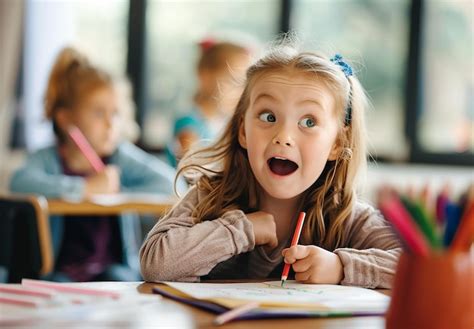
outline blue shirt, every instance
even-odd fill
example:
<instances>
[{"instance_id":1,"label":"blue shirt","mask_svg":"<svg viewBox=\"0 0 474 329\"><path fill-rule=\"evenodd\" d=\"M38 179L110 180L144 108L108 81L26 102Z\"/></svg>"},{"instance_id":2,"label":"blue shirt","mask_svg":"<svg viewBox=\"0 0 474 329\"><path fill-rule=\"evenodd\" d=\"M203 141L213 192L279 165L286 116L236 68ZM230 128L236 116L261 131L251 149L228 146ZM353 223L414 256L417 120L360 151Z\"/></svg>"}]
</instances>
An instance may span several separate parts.
<instances>
[{"instance_id":1,"label":"blue shirt","mask_svg":"<svg viewBox=\"0 0 474 329\"><path fill-rule=\"evenodd\" d=\"M80 201L83 197L85 185L85 177L73 176L64 174L58 147L52 146L40 150L28 156L27 161L14 173L10 182L10 188L11 192L39 194L49 198L61 198ZM175 174L174 168L130 143L125 142L119 145L116 150L109 158L108 164L116 165L120 170L121 192L144 192L170 195L174 193L173 187ZM139 269L138 250L141 244L140 225L139 220L130 220L130 215L124 215L119 217L119 225L122 243L122 261L133 268ZM54 252L56 259L59 253L64 235L64 222L62 216L51 216L50 225ZM178 180L178 191L183 191L187 188L183 180Z\"/></svg>"}]
</instances>

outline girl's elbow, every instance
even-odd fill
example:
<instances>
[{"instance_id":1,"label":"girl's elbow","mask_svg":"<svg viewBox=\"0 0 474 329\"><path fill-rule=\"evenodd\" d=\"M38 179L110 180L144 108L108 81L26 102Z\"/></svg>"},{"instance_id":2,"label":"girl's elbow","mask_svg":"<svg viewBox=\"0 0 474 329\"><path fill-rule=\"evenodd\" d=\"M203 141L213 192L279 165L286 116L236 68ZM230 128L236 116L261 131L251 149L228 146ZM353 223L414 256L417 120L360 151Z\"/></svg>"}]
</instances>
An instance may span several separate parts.
<instances>
[{"instance_id":1,"label":"girl's elbow","mask_svg":"<svg viewBox=\"0 0 474 329\"><path fill-rule=\"evenodd\" d=\"M144 245L140 253L140 261L141 273L144 280L150 282L171 281L178 279L174 277L174 273L172 261L162 252L160 250L156 245L153 247Z\"/></svg>"}]
</instances>

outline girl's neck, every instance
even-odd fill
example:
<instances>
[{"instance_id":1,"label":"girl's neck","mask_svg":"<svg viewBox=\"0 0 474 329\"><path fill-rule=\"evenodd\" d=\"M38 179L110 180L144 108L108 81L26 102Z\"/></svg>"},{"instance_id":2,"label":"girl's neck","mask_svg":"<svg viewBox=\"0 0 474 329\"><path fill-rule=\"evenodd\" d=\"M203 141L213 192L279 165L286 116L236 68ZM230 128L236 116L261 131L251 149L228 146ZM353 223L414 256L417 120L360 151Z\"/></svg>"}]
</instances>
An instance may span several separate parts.
<instances>
[{"instance_id":1,"label":"girl's neck","mask_svg":"<svg viewBox=\"0 0 474 329\"><path fill-rule=\"evenodd\" d=\"M86 173L93 172L93 169L91 165L82 153L77 147L77 146L68 142L66 142L60 145L60 150L63 160L68 168L74 172L82 173Z\"/></svg>"},{"instance_id":2,"label":"girl's neck","mask_svg":"<svg viewBox=\"0 0 474 329\"><path fill-rule=\"evenodd\" d=\"M297 196L291 199L281 200L283 199L277 199L272 197L265 192L263 192L260 201L260 205L259 210L267 212L273 215L276 224L277 230L277 235L279 242L288 239L289 236L291 236L294 224L292 225L298 216L300 210L301 204L301 196Z\"/></svg>"}]
</instances>

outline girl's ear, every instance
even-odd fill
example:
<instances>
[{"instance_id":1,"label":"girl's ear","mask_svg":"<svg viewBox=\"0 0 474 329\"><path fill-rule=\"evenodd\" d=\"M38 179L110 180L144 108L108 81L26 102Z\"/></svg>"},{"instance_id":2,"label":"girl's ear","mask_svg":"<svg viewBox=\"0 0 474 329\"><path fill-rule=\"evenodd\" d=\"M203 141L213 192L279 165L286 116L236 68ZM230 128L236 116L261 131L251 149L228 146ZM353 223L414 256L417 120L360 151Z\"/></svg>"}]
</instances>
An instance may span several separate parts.
<instances>
[{"instance_id":1,"label":"girl's ear","mask_svg":"<svg viewBox=\"0 0 474 329\"><path fill-rule=\"evenodd\" d=\"M239 133L238 137L240 146L245 149L247 149L247 143L246 139L244 123L241 121L239 129Z\"/></svg>"},{"instance_id":2,"label":"girl's ear","mask_svg":"<svg viewBox=\"0 0 474 329\"><path fill-rule=\"evenodd\" d=\"M340 156L342 149L341 141L339 136L337 136L335 141L329 154L328 160L330 161L334 161L335 160Z\"/></svg>"},{"instance_id":3,"label":"girl's ear","mask_svg":"<svg viewBox=\"0 0 474 329\"><path fill-rule=\"evenodd\" d=\"M339 143L334 143L332 150L330 152L328 159L329 161L333 161L337 159L340 153L341 147L337 144Z\"/></svg>"}]
</instances>

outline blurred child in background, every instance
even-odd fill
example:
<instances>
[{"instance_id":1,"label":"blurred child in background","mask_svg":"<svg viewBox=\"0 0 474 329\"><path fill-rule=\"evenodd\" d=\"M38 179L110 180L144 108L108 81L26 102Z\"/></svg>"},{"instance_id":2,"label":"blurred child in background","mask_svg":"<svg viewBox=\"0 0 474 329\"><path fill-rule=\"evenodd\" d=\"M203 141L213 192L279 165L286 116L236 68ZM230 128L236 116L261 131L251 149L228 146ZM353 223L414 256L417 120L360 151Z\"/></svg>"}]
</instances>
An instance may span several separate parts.
<instances>
[{"instance_id":1,"label":"blurred child in background","mask_svg":"<svg viewBox=\"0 0 474 329\"><path fill-rule=\"evenodd\" d=\"M250 63L250 57L249 50L243 46L233 42L217 42L211 39L206 39L200 43L201 53L197 66L198 87L194 99L195 107L191 113L177 119L174 125L172 145L167 150L170 162L175 166L179 160L192 144L200 140L214 140L232 114L241 92L241 88L237 86L235 82L244 77L245 71Z\"/></svg>"},{"instance_id":2,"label":"blurred child in background","mask_svg":"<svg viewBox=\"0 0 474 329\"><path fill-rule=\"evenodd\" d=\"M76 200L89 197L94 194L111 194L119 192L148 192L166 194L173 194L174 169L166 164L129 143L119 141L120 117L118 108L121 100L117 93L116 84L108 74L90 63L84 56L74 49L65 47L59 54L50 75L45 95L45 114L52 122L58 144L41 150L29 156L25 164L13 175L10 187L13 192L41 194L49 198L64 198ZM69 218L52 218L50 222L55 256L55 272L50 279L61 281L124 280L139 280L137 252L140 242L138 221L125 220L122 215L119 219L108 216L76 216ZM71 126L77 126L106 166L102 171L96 172L83 154L70 138L67 132Z\"/></svg>"}]
</instances>

